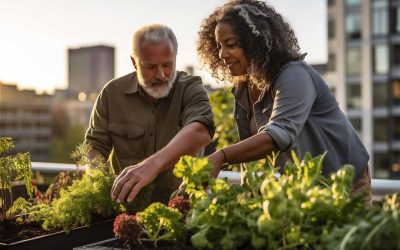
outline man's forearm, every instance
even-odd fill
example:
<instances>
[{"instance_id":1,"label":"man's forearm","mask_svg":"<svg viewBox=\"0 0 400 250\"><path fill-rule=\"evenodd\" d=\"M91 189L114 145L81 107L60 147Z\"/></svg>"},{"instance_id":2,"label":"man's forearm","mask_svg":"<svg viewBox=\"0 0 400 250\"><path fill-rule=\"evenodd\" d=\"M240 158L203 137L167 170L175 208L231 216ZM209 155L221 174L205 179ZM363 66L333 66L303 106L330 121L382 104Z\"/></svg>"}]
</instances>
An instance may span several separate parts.
<instances>
[{"instance_id":1,"label":"man's forearm","mask_svg":"<svg viewBox=\"0 0 400 250\"><path fill-rule=\"evenodd\" d=\"M95 162L95 158L96 159L100 158L103 163L105 163L107 162L103 155L97 150L95 149L91 149L88 154L88 158L89 162L88 165L90 162L90 166L87 166L91 168L95 168L98 166L92 164L96 163Z\"/></svg>"},{"instance_id":2,"label":"man's forearm","mask_svg":"<svg viewBox=\"0 0 400 250\"><path fill-rule=\"evenodd\" d=\"M189 124L182 128L168 144L162 149L147 159L145 159L151 161L158 166L158 173L162 172L173 167L180 157L184 155L194 155L211 142L211 137L206 127L202 123L198 122L194 122Z\"/></svg>"}]
</instances>

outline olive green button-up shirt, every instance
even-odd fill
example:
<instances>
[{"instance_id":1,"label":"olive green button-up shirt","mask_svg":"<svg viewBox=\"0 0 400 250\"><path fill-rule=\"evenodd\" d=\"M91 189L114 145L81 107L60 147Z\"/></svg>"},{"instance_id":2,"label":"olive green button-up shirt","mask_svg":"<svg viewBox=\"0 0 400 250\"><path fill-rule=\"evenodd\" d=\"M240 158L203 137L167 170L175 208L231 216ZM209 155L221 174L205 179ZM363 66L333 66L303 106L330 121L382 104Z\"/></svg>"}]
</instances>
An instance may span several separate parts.
<instances>
[{"instance_id":1,"label":"olive green button-up shirt","mask_svg":"<svg viewBox=\"0 0 400 250\"><path fill-rule=\"evenodd\" d=\"M91 115L89 127L86 133L85 141L102 154L105 158L110 160L114 172L118 174L125 167L136 164L158 151L168 144L181 128L192 122L200 122L207 127L212 138L214 130L213 116L208 96L200 77L188 75L184 72L177 72L176 80L168 96L161 98L155 105L148 101L138 83L136 71L120 78L112 80L106 84L97 99ZM159 195L152 200L164 202L168 201L169 195L179 186L180 181L174 177L171 170L162 173L155 180L156 186L154 192Z\"/></svg>"}]
</instances>

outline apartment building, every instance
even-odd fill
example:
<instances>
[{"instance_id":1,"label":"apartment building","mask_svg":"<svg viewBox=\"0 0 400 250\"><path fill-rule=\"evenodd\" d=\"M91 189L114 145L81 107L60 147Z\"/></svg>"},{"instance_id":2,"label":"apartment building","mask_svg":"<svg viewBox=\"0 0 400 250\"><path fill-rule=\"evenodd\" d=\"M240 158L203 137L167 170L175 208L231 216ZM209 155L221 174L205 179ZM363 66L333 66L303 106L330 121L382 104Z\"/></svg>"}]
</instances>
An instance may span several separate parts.
<instances>
[{"instance_id":1,"label":"apartment building","mask_svg":"<svg viewBox=\"0 0 400 250\"><path fill-rule=\"evenodd\" d=\"M51 112L52 96L44 94L42 95L38 95L32 90L18 90L16 86L0 82L0 137L12 137L15 147L12 153L19 152L30 152L32 161L47 161L49 158L49 151L52 132L51 117Z\"/></svg>"},{"instance_id":2,"label":"apartment building","mask_svg":"<svg viewBox=\"0 0 400 250\"><path fill-rule=\"evenodd\" d=\"M345 112L362 139L371 155L370 167L374 178L381 178L400 179L400 0L328 0L328 62L326 78L334 87L336 96L341 107Z\"/></svg>"}]
</instances>

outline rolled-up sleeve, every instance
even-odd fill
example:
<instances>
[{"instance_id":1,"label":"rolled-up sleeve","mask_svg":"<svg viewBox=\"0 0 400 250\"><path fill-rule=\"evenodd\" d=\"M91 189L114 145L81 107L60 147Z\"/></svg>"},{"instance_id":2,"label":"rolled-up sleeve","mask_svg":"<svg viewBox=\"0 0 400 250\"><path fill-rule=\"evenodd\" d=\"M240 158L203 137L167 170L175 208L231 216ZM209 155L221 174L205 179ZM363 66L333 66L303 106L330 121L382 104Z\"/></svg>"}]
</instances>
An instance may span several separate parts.
<instances>
[{"instance_id":1,"label":"rolled-up sleeve","mask_svg":"<svg viewBox=\"0 0 400 250\"><path fill-rule=\"evenodd\" d=\"M107 93L106 89L104 89L99 95L93 107L88 128L85 135L85 143L90 144L94 149L98 151L107 159L111 151L112 147L110 136L108 130L108 104Z\"/></svg>"},{"instance_id":2,"label":"rolled-up sleeve","mask_svg":"<svg viewBox=\"0 0 400 250\"><path fill-rule=\"evenodd\" d=\"M208 95L202 83L201 78L196 76L192 81L187 87L183 98L183 107L184 109L181 116L182 125L185 126L193 122L199 122L206 126L212 139L215 129L212 110L209 99Z\"/></svg>"},{"instance_id":3,"label":"rolled-up sleeve","mask_svg":"<svg viewBox=\"0 0 400 250\"><path fill-rule=\"evenodd\" d=\"M273 86L274 98L273 107L270 119L267 124L259 129L259 133L266 133L270 135L278 147L280 151L285 151L291 146L302 129L309 116L310 111L316 98L316 90L312 79L310 75L303 66L299 65L290 66L283 70Z\"/></svg>"}]
</instances>

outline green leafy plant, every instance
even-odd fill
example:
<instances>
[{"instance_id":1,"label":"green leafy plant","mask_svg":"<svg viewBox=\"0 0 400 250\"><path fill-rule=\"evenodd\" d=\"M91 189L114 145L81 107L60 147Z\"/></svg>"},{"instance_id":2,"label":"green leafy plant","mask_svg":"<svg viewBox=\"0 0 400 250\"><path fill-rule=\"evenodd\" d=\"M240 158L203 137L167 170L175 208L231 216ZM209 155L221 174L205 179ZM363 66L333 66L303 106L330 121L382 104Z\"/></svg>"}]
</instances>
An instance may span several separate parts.
<instances>
[{"instance_id":1,"label":"green leafy plant","mask_svg":"<svg viewBox=\"0 0 400 250\"><path fill-rule=\"evenodd\" d=\"M19 153L13 156L8 156L0 157L0 203L1 209L0 220L3 220L8 217L11 216L16 209L13 208L12 185L14 181L22 180L25 182L26 190L29 196L31 196L33 192L33 187L31 181L32 175L30 159L30 153ZM11 138L7 137L0 137L0 154L4 154L14 148L14 145ZM7 199L7 192L9 193L11 199ZM7 212L7 207L12 208Z\"/></svg>"},{"instance_id":2,"label":"green leafy plant","mask_svg":"<svg viewBox=\"0 0 400 250\"><path fill-rule=\"evenodd\" d=\"M145 236L140 238L140 241L151 241L155 247L156 246L160 240L167 241L175 242L183 240L184 236L184 224L181 219L182 215L177 209L168 207L162 203L156 202L147 207L145 210L136 214L136 217L140 225L141 225L142 231Z\"/></svg>"},{"instance_id":3,"label":"green leafy plant","mask_svg":"<svg viewBox=\"0 0 400 250\"><path fill-rule=\"evenodd\" d=\"M400 249L400 192L386 197L382 209L378 208L371 209L366 215L342 226L335 226L330 234L325 234L322 240L324 243L324 249L340 250L373 249Z\"/></svg>"},{"instance_id":4,"label":"green leafy plant","mask_svg":"<svg viewBox=\"0 0 400 250\"><path fill-rule=\"evenodd\" d=\"M90 145L81 143L71 155L75 159L77 166L85 166L89 167L85 173L80 177L71 181L73 182L69 186L63 185L58 194L49 204L43 203L32 206L29 210L29 220L41 223L43 228L47 230L54 228L62 228L67 231L79 226L88 225L96 218L111 218L119 213L127 211L131 213L141 211L150 204L151 194L154 185L149 185L142 189L137 196L135 200L130 203L120 204L113 201L110 194L115 177L111 169L101 157L97 157L94 159L89 159L89 153L92 149Z\"/></svg>"},{"instance_id":5,"label":"green leafy plant","mask_svg":"<svg viewBox=\"0 0 400 250\"><path fill-rule=\"evenodd\" d=\"M293 152L293 161L286 164L283 173L278 179L275 175L276 169L275 165L276 155L272 155L266 159L248 164L243 176L244 186L229 183L225 180L209 178L210 168L205 159L197 159L186 156L175 166L175 174L184 180L187 192L191 199L192 208L189 212L187 218L187 226L193 234L190 240L196 249L238 249L242 248L265 249L293 249L308 248L321 245L320 236L328 233L335 226L343 225L355 218L360 214L364 214L364 206L360 199L350 199L349 192L354 171L352 167L346 166L328 178L321 175L323 156L312 157L307 153L301 162Z\"/></svg>"},{"instance_id":6,"label":"green leafy plant","mask_svg":"<svg viewBox=\"0 0 400 250\"><path fill-rule=\"evenodd\" d=\"M234 143L238 142L238 135L233 114L233 96L227 88L221 88L214 91L210 93L210 101L214 115L215 124L217 124L214 139L216 143L217 148L223 148Z\"/></svg>"},{"instance_id":7,"label":"green leafy plant","mask_svg":"<svg viewBox=\"0 0 400 250\"><path fill-rule=\"evenodd\" d=\"M55 199L49 204L40 204L32 207L29 216L29 220L41 222L44 229L58 228L61 227L65 230L69 230L78 226L90 224L94 217L108 218L121 212L124 208L112 200L110 193L114 179L114 176L109 168L100 157L93 160L88 159L88 153L92 148L88 145L81 145L72 154L76 159L78 165L88 165L92 164L97 166L96 168L86 172L81 179L76 180L69 186L65 189L61 189L59 198Z\"/></svg>"}]
</instances>

